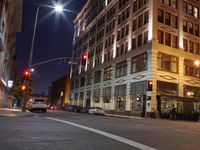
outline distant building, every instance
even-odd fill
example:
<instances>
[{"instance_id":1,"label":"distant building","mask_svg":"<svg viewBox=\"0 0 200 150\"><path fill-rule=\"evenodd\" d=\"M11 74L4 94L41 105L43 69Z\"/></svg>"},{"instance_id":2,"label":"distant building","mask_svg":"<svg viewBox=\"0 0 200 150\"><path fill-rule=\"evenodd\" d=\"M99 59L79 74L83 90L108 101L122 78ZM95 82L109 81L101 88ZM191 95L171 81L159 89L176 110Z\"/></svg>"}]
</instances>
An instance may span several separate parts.
<instances>
[{"instance_id":1,"label":"distant building","mask_svg":"<svg viewBox=\"0 0 200 150\"><path fill-rule=\"evenodd\" d=\"M70 84L70 80L69 76L65 76L55 81L53 81L51 87L49 87L49 94L48 92L49 97L48 102L51 104L53 104L59 107L60 107L66 104L69 104L69 100Z\"/></svg>"},{"instance_id":2,"label":"distant building","mask_svg":"<svg viewBox=\"0 0 200 150\"><path fill-rule=\"evenodd\" d=\"M21 31L21 27L22 11L23 0L0 0L0 106L8 104L10 102L8 102L10 98L8 98L9 92L9 87L8 82L9 80L13 80L15 79L16 67L15 63L16 55L16 32L20 32Z\"/></svg>"},{"instance_id":3,"label":"distant building","mask_svg":"<svg viewBox=\"0 0 200 150\"><path fill-rule=\"evenodd\" d=\"M71 103L77 105L82 104L85 106L99 106L106 110L121 112L129 112L141 114L147 111L149 115L157 111L163 114L169 113L173 106L177 108L178 113L187 113L200 112L200 64L194 64L195 60L200 60L200 35L199 31L200 21L200 0L100 0L88 0L85 4L74 20L74 39L73 43L74 47L73 56L78 62L72 66L71 93Z\"/></svg>"}]
</instances>

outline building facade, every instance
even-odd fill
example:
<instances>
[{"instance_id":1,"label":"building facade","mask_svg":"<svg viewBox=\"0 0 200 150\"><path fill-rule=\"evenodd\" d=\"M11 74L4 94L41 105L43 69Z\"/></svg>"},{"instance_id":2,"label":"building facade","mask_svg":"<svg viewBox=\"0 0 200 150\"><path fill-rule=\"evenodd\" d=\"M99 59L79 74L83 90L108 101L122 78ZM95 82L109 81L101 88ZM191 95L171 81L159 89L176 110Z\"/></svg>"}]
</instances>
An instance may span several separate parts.
<instances>
[{"instance_id":1,"label":"building facade","mask_svg":"<svg viewBox=\"0 0 200 150\"><path fill-rule=\"evenodd\" d=\"M14 80L16 71L15 58L16 60L16 32L20 32L21 31L21 27L22 9L23 1L21 0L0 0L0 105L6 105L8 102L9 88L8 81L10 80Z\"/></svg>"},{"instance_id":2,"label":"building facade","mask_svg":"<svg viewBox=\"0 0 200 150\"><path fill-rule=\"evenodd\" d=\"M65 76L53 82L52 83L51 87L49 87L48 100L49 103L55 105L60 108L64 105L69 104L69 100L70 84L70 80L69 76Z\"/></svg>"},{"instance_id":3,"label":"building facade","mask_svg":"<svg viewBox=\"0 0 200 150\"><path fill-rule=\"evenodd\" d=\"M145 112L159 112L162 114L168 113L174 106L181 113L200 112L199 96L200 86L200 66L195 66L194 62L200 59L200 52L199 48L200 40L199 28L200 22L200 1L196 0L87 0L84 6L74 20L74 39L73 44L74 46L73 57L77 60L77 64L72 66L71 77L72 75L71 88L71 104L87 106L99 106L106 110L125 112L141 113Z\"/></svg>"}]
</instances>

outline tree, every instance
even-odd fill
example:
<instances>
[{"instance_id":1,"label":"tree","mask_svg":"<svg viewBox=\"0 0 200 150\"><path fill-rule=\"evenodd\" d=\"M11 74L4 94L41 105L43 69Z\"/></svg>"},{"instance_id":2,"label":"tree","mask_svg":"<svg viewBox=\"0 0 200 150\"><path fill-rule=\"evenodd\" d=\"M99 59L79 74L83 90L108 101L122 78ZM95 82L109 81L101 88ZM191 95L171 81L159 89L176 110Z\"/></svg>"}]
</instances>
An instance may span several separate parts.
<instances>
[{"instance_id":1,"label":"tree","mask_svg":"<svg viewBox=\"0 0 200 150\"><path fill-rule=\"evenodd\" d=\"M25 91L22 91L21 88L22 84L24 84L24 82L23 77L18 76L15 81L13 86L10 91L10 95L11 95L16 98L16 99L20 101L20 104L23 100L27 100L31 95L32 91L32 82L33 82L32 78L29 78L29 82L26 83L28 83L27 88Z\"/></svg>"}]
</instances>

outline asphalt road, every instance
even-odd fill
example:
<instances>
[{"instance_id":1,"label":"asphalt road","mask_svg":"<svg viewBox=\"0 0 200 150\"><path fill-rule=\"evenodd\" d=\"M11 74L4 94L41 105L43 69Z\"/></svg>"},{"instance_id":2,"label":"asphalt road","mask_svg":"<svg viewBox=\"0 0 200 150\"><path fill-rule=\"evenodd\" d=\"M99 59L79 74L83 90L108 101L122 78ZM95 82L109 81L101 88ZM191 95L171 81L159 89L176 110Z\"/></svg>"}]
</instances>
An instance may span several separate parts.
<instances>
[{"instance_id":1,"label":"asphalt road","mask_svg":"<svg viewBox=\"0 0 200 150\"><path fill-rule=\"evenodd\" d=\"M200 150L200 123L190 122L185 122L165 120L146 119L132 119L109 117L67 112L49 112L45 114L37 113L23 116L7 117L0 117L0 150L140 150L152 150L156 149L161 150Z\"/></svg>"}]
</instances>

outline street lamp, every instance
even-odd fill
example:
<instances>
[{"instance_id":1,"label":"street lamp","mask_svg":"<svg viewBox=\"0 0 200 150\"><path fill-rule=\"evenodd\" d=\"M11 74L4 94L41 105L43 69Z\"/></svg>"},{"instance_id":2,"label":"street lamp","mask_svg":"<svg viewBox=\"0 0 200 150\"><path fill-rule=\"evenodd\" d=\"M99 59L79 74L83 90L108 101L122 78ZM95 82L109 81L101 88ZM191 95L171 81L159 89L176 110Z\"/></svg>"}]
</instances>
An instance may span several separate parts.
<instances>
[{"instance_id":1,"label":"street lamp","mask_svg":"<svg viewBox=\"0 0 200 150\"><path fill-rule=\"evenodd\" d=\"M199 67L200 63L199 59L198 61L197 59L194 63L195 66Z\"/></svg>"},{"instance_id":2,"label":"street lamp","mask_svg":"<svg viewBox=\"0 0 200 150\"><path fill-rule=\"evenodd\" d=\"M34 47L35 37L37 25L38 19L38 15L41 7L46 7L44 6L39 6L37 9L35 19L34 27L32 40L30 53L28 65L28 69L31 70L32 62L33 51ZM63 11L63 6L61 4L57 4L54 6L54 10L58 13L64 12Z\"/></svg>"}]
</instances>

